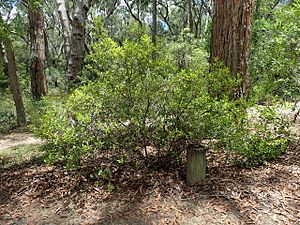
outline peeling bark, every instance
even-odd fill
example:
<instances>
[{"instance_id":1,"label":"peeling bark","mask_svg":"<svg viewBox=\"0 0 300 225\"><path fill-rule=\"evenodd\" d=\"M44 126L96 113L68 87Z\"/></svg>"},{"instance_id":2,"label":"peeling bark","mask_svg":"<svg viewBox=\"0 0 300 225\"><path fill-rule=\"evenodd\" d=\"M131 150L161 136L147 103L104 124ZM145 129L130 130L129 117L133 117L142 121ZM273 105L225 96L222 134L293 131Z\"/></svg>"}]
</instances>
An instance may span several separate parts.
<instances>
[{"instance_id":1,"label":"peeling bark","mask_svg":"<svg viewBox=\"0 0 300 225\"><path fill-rule=\"evenodd\" d=\"M46 77L45 74L45 65L46 61L45 44L44 21L43 15L40 9L31 9L29 5L28 17L29 21L30 50L30 62L31 84L32 98L35 100L40 100L42 96L47 95L48 90Z\"/></svg>"},{"instance_id":2,"label":"peeling bark","mask_svg":"<svg viewBox=\"0 0 300 225\"><path fill-rule=\"evenodd\" d=\"M62 26L64 41L64 47L66 55L67 64L67 68L66 77L70 84L78 82L77 75L82 71L83 67L83 63L85 51L85 27L87 19L88 12L93 2L92 0L77 0L75 8L73 15L71 20L67 12L65 0L56 0L57 3L60 20Z\"/></svg>"},{"instance_id":3,"label":"peeling bark","mask_svg":"<svg viewBox=\"0 0 300 225\"><path fill-rule=\"evenodd\" d=\"M64 41L64 47L65 53L67 58L68 57L70 50L70 45L71 39L70 41L71 33L71 28L68 14L67 12L65 0L56 0L58 11L59 18L63 32L62 33Z\"/></svg>"},{"instance_id":4,"label":"peeling bark","mask_svg":"<svg viewBox=\"0 0 300 225\"><path fill-rule=\"evenodd\" d=\"M77 2L74 14L72 20L71 24L72 28L71 39L70 50L70 54L68 59L68 63L67 78L70 82L75 83L77 82L77 75L82 71L85 51L85 28L87 17L88 12L92 4L92 0L81 1L83 0L77 0Z\"/></svg>"}]
</instances>

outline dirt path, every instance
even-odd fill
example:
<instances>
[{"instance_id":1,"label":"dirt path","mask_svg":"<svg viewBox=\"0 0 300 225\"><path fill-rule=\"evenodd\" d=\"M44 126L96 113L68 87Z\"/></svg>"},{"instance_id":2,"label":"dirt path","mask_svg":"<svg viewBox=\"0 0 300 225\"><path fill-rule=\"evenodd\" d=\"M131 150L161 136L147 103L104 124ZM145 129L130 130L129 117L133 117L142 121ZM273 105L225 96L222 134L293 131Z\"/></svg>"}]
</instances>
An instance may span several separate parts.
<instances>
[{"instance_id":1,"label":"dirt path","mask_svg":"<svg viewBox=\"0 0 300 225\"><path fill-rule=\"evenodd\" d=\"M137 225L148 224L184 224L188 225L201 224L288 224L295 225L300 224L300 151L298 143L279 159L259 168L249 169L236 168L225 161L226 154L212 152L208 154L208 172L206 181L202 185L192 188L185 185L184 177L185 171L185 165L173 165L169 163L169 168L165 168L166 161L163 167L152 169L141 168L137 170L131 165L114 165L106 155L96 155L85 162L83 168L78 170L66 170L59 166L47 166L38 161L28 162L0 170L0 224L31 224L43 225L66 224L74 225L85 224L133 224ZM113 178L108 181L95 176L100 168L110 165L114 174ZM31 140L32 136L27 134L18 140ZM114 185L115 190L111 192L107 189L109 184ZM2 138L7 143L12 139L10 135L8 139ZM19 134L15 137L23 136Z\"/></svg>"},{"instance_id":2,"label":"dirt path","mask_svg":"<svg viewBox=\"0 0 300 225\"><path fill-rule=\"evenodd\" d=\"M6 135L0 135L0 152L4 150L6 150L10 148L17 147L25 145L32 145L41 144L42 142L41 140L33 136L34 135L28 132L22 132L20 133L13 133Z\"/></svg>"}]
</instances>

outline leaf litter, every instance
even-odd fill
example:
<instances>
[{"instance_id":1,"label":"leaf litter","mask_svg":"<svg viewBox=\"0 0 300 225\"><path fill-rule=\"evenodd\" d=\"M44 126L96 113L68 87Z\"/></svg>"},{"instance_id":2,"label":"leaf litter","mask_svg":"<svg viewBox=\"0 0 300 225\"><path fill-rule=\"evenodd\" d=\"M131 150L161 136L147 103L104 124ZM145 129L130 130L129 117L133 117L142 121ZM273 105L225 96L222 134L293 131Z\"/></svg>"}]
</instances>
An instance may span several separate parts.
<instances>
[{"instance_id":1,"label":"leaf litter","mask_svg":"<svg viewBox=\"0 0 300 225\"><path fill-rule=\"evenodd\" d=\"M114 161L112 155L105 153L98 153L86 158L81 169L66 170L59 164L51 166L43 164L39 161L31 161L5 168L0 168L0 224L105 224L232 224L300 224L300 142L299 140L279 159L257 168L247 169L237 167L227 160L228 154L224 152L209 152L207 158L208 164L206 180L200 185L192 187L187 186L185 182L185 163L177 164L172 162L167 158L157 159L155 162L137 166L134 161L121 164ZM110 167L111 175L105 176L99 171ZM115 189L109 190L109 186Z\"/></svg>"}]
</instances>

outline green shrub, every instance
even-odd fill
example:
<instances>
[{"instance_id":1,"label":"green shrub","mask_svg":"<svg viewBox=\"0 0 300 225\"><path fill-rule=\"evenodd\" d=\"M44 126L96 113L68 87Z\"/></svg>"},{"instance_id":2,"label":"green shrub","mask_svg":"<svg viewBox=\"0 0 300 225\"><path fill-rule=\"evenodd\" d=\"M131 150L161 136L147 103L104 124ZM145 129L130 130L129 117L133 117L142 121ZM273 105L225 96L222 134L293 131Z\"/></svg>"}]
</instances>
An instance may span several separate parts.
<instances>
[{"instance_id":1,"label":"green shrub","mask_svg":"<svg viewBox=\"0 0 300 225\"><path fill-rule=\"evenodd\" d=\"M99 38L93 46L92 52L87 59L89 63L88 69L98 76L96 80L75 90L67 99L64 104L48 106L41 118L40 126L37 130L37 134L46 139L53 146L49 159L62 159L77 165L82 154L95 150L109 150L124 149L130 152L136 153L150 145L162 153L167 152L178 139L191 140L200 140L215 137L216 130L222 130L222 125L224 118L224 109L223 104L228 104L227 110L232 110L231 105L236 103L230 101L223 96L223 102L219 102L220 98L210 95L208 85L212 87L215 83L212 75L207 74L208 69L205 63L194 68L179 68L176 59L169 49L160 42L156 46L152 45L150 36L140 34L138 39L133 41L125 41L121 47L104 34L99 33ZM229 70L219 69L219 78L230 80ZM210 82L206 81L210 75Z\"/></svg>"},{"instance_id":2,"label":"green shrub","mask_svg":"<svg viewBox=\"0 0 300 225\"><path fill-rule=\"evenodd\" d=\"M45 104L45 113L42 114L40 124L36 129L37 134L48 141L51 146L49 153L48 161L52 162L59 159L66 161L68 166L79 166L81 156L92 151L111 150L109 151L126 150L130 155L144 156L140 152L144 149L147 158L147 146L151 146L159 154L165 154L178 150L179 142L187 143L208 140L238 152L251 160L263 159L269 159L279 145L285 147L282 141L262 135L264 131L258 126L250 139L246 136L251 128L247 115L247 103L241 99L234 99L232 91L239 81L232 78L228 70L218 63L213 66L213 72L209 72L208 63L203 63L192 67L190 63L179 65L173 48L158 42L156 46L152 45L150 36L139 33L134 41L125 41L121 47L111 39L103 32L99 31L95 37L96 41L87 59L89 63L88 70L95 74L96 79L78 88L60 104ZM205 55L197 54L189 56L188 62L195 62L205 59Z\"/></svg>"},{"instance_id":3,"label":"green shrub","mask_svg":"<svg viewBox=\"0 0 300 225\"><path fill-rule=\"evenodd\" d=\"M267 19L264 17L258 19L254 21L252 50L250 68L250 72L252 80L253 88L251 93L251 97L259 102L266 102L275 98L286 99L290 100L299 98L300 92L299 88L300 84L299 67L300 69L299 45L298 38L300 34L300 26L299 1L296 1L292 4L288 4L274 9L274 14Z\"/></svg>"},{"instance_id":4,"label":"green shrub","mask_svg":"<svg viewBox=\"0 0 300 225\"><path fill-rule=\"evenodd\" d=\"M17 121L16 118L15 114L13 112L5 111L0 111L0 133L4 133L8 131L17 125L16 122Z\"/></svg>"},{"instance_id":5,"label":"green shrub","mask_svg":"<svg viewBox=\"0 0 300 225\"><path fill-rule=\"evenodd\" d=\"M13 100L9 97L9 94L4 91L2 92L2 90L0 94L1 94L0 101L1 102L0 109L0 133L5 133L17 126L16 120L17 122L15 111Z\"/></svg>"},{"instance_id":6,"label":"green shrub","mask_svg":"<svg viewBox=\"0 0 300 225\"><path fill-rule=\"evenodd\" d=\"M269 160L275 159L284 152L285 152L292 137L288 129L290 124L288 123L289 119L279 115L278 114L275 109L276 105L272 107L268 106L262 106L258 107L253 107L248 109L248 116L241 126L236 126L233 130L230 140L226 142L227 146L226 147L232 151L239 153L239 157L234 161L243 166L253 166L260 165Z\"/></svg>"}]
</instances>

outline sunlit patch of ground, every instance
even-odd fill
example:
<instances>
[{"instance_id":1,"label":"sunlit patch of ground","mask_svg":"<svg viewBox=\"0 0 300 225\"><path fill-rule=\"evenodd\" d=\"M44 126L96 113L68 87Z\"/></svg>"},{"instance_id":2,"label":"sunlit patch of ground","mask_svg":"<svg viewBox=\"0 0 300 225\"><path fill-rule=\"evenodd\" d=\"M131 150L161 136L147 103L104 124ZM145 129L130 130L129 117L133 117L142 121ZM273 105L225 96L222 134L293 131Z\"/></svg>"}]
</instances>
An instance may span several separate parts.
<instances>
[{"instance_id":1,"label":"sunlit patch of ground","mask_svg":"<svg viewBox=\"0 0 300 225\"><path fill-rule=\"evenodd\" d=\"M39 139L33 136L33 134L26 132L20 132L12 133L4 135L0 135L0 167L7 167L13 164L19 163L31 160L42 155L43 154L42 150L42 146L43 142Z\"/></svg>"},{"instance_id":2,"label":"sunlit patch of ground","mask_svg":"<svg viewBox=\"0 0 300 225\"><path fill-rule=\"evenodd\" d=\"M9 134L0 136L0 153L7 151L11 148L23 146L28 145L35 145L40 144L43 142L40 140L33 136L33 134L29 133L13 133Z\"/></svg>"}]
</instances>

